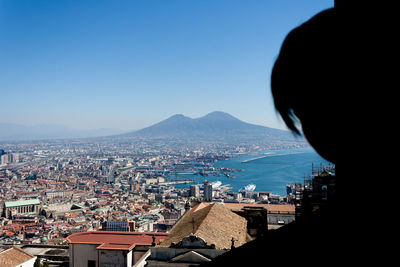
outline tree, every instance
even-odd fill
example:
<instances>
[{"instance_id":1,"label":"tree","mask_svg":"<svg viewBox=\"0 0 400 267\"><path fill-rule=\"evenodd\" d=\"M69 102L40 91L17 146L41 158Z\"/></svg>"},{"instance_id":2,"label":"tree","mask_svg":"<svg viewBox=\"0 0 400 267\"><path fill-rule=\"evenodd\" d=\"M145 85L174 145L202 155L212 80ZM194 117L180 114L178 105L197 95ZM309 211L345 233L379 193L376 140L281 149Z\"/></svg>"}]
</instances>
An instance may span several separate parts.
<instances>
[{"instance_id":1,"label":"tree","mask_svg":"<svg viewBox=\"0 0 400 267\"><path fill-rule=\"evenodd\" d=\"M41 258L37 257L34 264L34 267L42 267L42 264L40 263L40 259Z\"/></svg>"}]
</instances>

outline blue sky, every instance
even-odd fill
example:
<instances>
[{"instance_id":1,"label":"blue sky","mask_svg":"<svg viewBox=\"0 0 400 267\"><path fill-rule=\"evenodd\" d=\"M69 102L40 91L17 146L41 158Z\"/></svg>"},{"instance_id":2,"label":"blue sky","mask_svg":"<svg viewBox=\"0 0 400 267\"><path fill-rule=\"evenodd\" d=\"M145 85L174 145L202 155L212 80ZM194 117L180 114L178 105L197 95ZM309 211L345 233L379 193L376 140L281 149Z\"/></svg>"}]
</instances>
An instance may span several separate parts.
<instances>
[{"instance_id":1,"label":"blue sky","mask_svg":"<svg viewBox=\"0 0 400 267\"><path fill-rule=\"evenodd\" d=\"M286 128L274 111L269 84L271 70L284 38L289 31L319 12L333 6L333 1L317 0L180 0L80 1L0 0L0 85L1 109L0 122L30 125L45 124L57 124L84 129L103 128L138 129L150 125L177 113L192 117L199 117L213 111L225 111L247 122L278 128Z\"/></svg>"}]
</instances>

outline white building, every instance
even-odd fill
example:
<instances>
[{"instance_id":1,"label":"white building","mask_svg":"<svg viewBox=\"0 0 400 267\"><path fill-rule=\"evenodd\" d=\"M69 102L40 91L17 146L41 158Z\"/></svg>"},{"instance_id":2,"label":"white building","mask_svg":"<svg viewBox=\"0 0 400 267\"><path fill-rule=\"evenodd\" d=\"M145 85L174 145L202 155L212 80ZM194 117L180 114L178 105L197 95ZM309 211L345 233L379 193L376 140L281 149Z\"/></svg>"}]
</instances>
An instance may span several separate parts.
<instances>
[{"instance_id":1,"label":"white building","mask_svg":"<svg viewBox=\"0 0 400 267\"><path fill-rule=\"evenodd\" d=\"M131 267L148 251L149 247L159 243L169 235L165 233L150 233L128 232L104 231L93 231L73 234L67 237L67 240L69 244L70 267L100 267L104 266L127 267Z\"/></svg>"}]
</instances>

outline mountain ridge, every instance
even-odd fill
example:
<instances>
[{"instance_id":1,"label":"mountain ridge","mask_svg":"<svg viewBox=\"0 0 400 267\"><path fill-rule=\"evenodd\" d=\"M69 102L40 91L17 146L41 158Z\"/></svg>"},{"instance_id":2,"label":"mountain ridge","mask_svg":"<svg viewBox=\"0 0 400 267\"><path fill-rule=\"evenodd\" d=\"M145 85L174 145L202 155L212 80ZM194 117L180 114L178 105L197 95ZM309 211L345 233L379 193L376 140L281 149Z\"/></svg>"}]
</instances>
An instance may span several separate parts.
<instances>
[{"instance_id":1,"label":"mountain ridge","mask_svg":"<svg viewBox=\"0 0 400 267\"><path fill-rule=\"evenodd\" d=\"M175 138L209 140L255 140L261 138L268 138L272 140L294 140L293 135L288 131L268 127L245 122L225 112L219 111L215 111L198 118L191 118L181 114L174 114L166 119L147 127L121 135L122 136L142 137L153 138Z\"/></svg>"},{"instance_id":2,"label":"mountain ridge","mask_svg":"<svg viewBox=\"0 0 400 267\"><path fill-rule=\"evenodd\" d=\"M92 140L98 140L98 138L110 140L115 139L124 139L133 140L138 138L142 140L149 139L177 139L183 141L195 142L199 141L216 142L227 142L231 143L250 142L257 143L264 142L268 143L285 142L296 143L305 141L303 138L295 138L291 132L245 122L225 112L219 111L215 111L198 118L191 118L181 114L175 114L159 122L147 127L138 130L126 132L114 129L78 130L62 126L49 125L35 126L26 126L15 124L0 123L0 142L13 141L63 139L68 139L95 138Z\"/></svg>"}]
</instances>

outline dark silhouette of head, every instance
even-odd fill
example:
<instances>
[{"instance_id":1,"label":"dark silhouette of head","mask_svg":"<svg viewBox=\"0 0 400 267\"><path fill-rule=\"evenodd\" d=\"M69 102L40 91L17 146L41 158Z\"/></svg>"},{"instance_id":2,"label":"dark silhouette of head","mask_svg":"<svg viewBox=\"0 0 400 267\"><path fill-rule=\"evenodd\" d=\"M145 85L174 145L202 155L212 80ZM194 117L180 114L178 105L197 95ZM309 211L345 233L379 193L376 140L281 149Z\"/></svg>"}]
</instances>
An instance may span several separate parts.
<instances>
[{"instance_id":1,"label":"dark silhouette of head","mask_svg":"<svg viewBox=\"0 0 400 267\"><path fill-rule=\"evenodd\" d=\"M244 265L265 261L268 265L281 264L288 252L285 248L288 240L295 240L290 257L308 265L317 266L324 264L340 265L344 262L369 263L374 259L382 260L387 258L387 246L383 246L383 238L392 236L392 232L386 236L381 234L381 228L376 226L371 214L376 210L381 212L382 208L378 199L371 200L371 194L387 191L392 174L388 173L376 162L381 158L388 159L381 148L392 147L393 140L386 136L388 131L384 131L386 139L378 137L383 119L390 119L386 125L392 133L397 121L392 112L388 112L378 104L390 107L388 93L393 86L386 86L382 82L388 80L389 74L381 75L379 69L386 70L391 64L375 64L382 61L376 59L384 58L384 49L376 47L374 41L378 40L391 55L383 38L381 32L387 26L386 22L376 19L375 6L356 3L351 5L350 1L336 0L334 8L320 12L309 20L292 30L286 37L272 71L271 86L275 107L290 130L296 135L303 135L321 156L335 164L335 178L334 193L328 197L326 202L313 203L312 195L304 195L301 204L312 208L311 212L303 213L293 222L276 230L269 231L265 237L261 237L217 258L213 263L216 267L226 262L236 266L240 261ZM378 245L385 251L385 256L380 257ZM380 242L369 242L377 237ZM353 254L357 250L363 253L358 255Z\"/></svg>"},{"instance_id":2,"label":"dark silhouette of head","mask_svg":"<svg viewBox=\"0 0 400 267\"><path fill-rule=\"evenodd\" d=\"M336 164L340 157L340 153L345 150L349 151L353 147L357 146L360 118L357 114L360 100L359 96L360 84L362 80L355 72L359 70L360 58L359 48L360 44L353 31L356 26L348 21L344 15L335 8L332 8L321 12L290 32L285 39L273 68L271 80L271 85L275 106L289 129L299 136L302 132L308 141L322 157Z\"/></svg>"}]
</instances>

